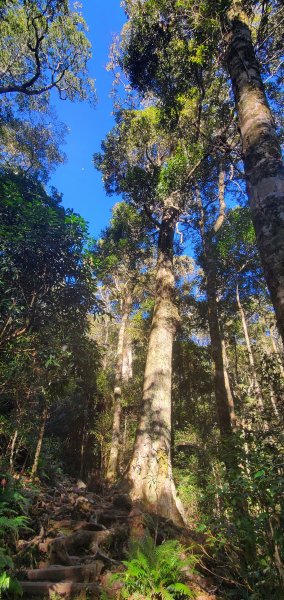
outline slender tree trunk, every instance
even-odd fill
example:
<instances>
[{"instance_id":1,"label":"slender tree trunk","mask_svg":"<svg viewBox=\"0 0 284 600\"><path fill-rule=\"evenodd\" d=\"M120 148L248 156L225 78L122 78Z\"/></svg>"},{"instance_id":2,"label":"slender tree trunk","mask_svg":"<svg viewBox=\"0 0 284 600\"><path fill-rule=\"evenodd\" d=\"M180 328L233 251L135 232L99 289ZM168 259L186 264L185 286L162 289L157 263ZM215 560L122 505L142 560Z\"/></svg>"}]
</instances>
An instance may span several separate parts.
<instances>
[{"instance_id":1,"label":"slender tree trunk","mask_svg":"<svg viewBox=\"0 0 284 600\"><path fill-rule=\"evenodd\" d=\"M221 331L218 312L216 260L214 253L214 244L213 239L223 225L225 217L225 174L222 163L219 167L218 191L219 199L219 214L212 228L206 232L206 215L203 207L202 198L198 186L196 186L196 199L200 217L199 225L203 248L205 261L204 267L206 283L206 289L208 305L208 320L211 343L211 351L214 368L214 383L217 412L221 436L225 437L230 435L236 426L236 417L234 407L234 403L225 362L223 338Z\"/></svg>"},{"instance_id":2,"label":"slender tree trunk","mask_svg":"<svg viewBox=\"0 0 284 600\"><path fill-rule=\"evenodd\" d=\"M212 359L214 366L214 384L218 418L221 435L226 436L230 435L232 431L236 426L236 417L234 407L234 402L225 363L224 350L224 344L220 330L218 310L216 283L216 268L213 253L213 248L206 248L206 264L205 268L206 278L206 287L208 303L208 319L211 344Z\"/></svg>"},{"instance_id":3,"label":"slender tree trunk","mask_svg":"<svg viewBox=\"0 0 284 600\"><path fill-rule=\"evenodd\" d=\"M123 450L124 454L126 452L127 444L127 440L128 422L128 416L126 413L124 420L124 424L123 441Z\"/></svg>"},{"instance_id":4,"label":"slender tree trunk","mask_svg":"<svg viewBox=\"0 0 284 600\"><path fill-rule=\"evenodd\" d=\"M121 402L122 398L122 389L121 389L123 378L123 360L125 355L126 337L126 330L132 303L132 297L129 293L125 299L123 306L123 312L118 335L117 357L115 377L114 396L114 409L113 416L112 437L110 453L107 470L106 478L109 483L113 483L117 478L119 452L122 406Z\"/></svg>"},{"instance_id":5,"label":"slender tree trunk","mask_svg":"<svg viewBox=\"0 0 284 600\"><path fill-rule=\"evenodd\" d=\"M221 327L220 331L221 335L222 353L223 357L224 373L224 377L225 385L228 401L230 412L230 416L232 429L235 429L237 426L237 420L235 412L234 400L231 386L229 376L229 370L228 372L229 366L228 357L226 347L226 345L223 332Z\"/></svg>"},{"instance_id":6,"label":"slender tree trunk","mask_svg":"<svg viewBox=\"0 0 284 600\"><path fill-rule=\"evenodd\" d=\"M177 497L172 474L171 455L171 391L172 369L172 350L178 315L174 300L173 246L175 212L173 208L164 211L159 237L159 251L156 275L156 288L154 312L151 326L144 378L142 412L136 435L133 453L128 473L128 480L130 484L130 494L133 500L143 505L147 510L181 524L183 523L183 508Z\"/></svg>"},{"instance_id":7,"label":"slender tree trunk","mask_svg":"<svg viewBox=\"0 0 284 600\"><path fill-rule=\"evenodd\" d=\"M279 367L280 372L282 377L284 378L284 369L283 364L276 345L273 329L273 326L271 326L270 329L270 336L272 348L275 355L276 356Z\"/></svg>"},{"instance_id":8,"label":"slender tree trunk","mask_svg":"<svg viewBox=\"0 0 284 600\"><path fill-rule=\"evenodd\" d=\"M275 534L275 529L273 521L273 516L270 516L269 520L269 524L271 535L271 540L274 547L274 560L278 573L281 584L282 591L284 589L284 565L282 561L281 554L280 545ZM274 521L276 522L278 531L277 533L280 533L280 529L278 521L279 521L279 517L274 517Z\"/></svg>"},{"instance_id":9,"label":"slender tree trunk","mask_svg":"<svg viewBox=\"0 0 284 600\"><path fill-rule=\"evenodd\" d=\"M86 428L85 423L84 424L82 434L81 444L80 453L80 460L79 479L81 480L83 479L84 473L85 460L85 456ZM85 421L85 417L84 420Z\"/></svg>"},{"instance_id":10,"label":"slender tree trunk","mask_svg":"<svg viewBox=\"0 0 284 600\"><path fill-rule=\"evenodd\" d=\"M45 428L47 418L48 414L48 410L47 407L45 407L42 418L41 426L40 427L37 445L31 472L32 477L35 477L36 473L37 473L39 460L42 446Z\"/></svg>"},{"instance_id":11,"label":"slender tree trunk","mask_svg":"<svg viewBox=\"0 0 284 600\"><path fill-rule=\"evenodd\" d=\"M234 1L231 8L227 14L230 30L228 37L227 64L232 83L242 141L247 189L256 236L265 276L275 311L279 330L284 343L284 169L279 142L273 117L269 107L256 58L246 15L240 8L241 2Z\"/></svg>"},{"instance_id":12,"label":"slender tree trunk","mask_svg":"<svg viewBox=\"0 0 284 600\"><path fill-rule=\"evenodd\" d=\"M16 443L18 435L18 430L16 429L13 436L11 443L10 456L9 461L10 467L10 471L12 474L14 467L14 456Z\"/></svg>"},{"instance_id":13,"label":"slender tree trunk","mask_svg":"<svg viewBox=\"0 0 284 600\"><path fill-rule=\"evenodd\" d=\"M272 406L274 413L277 418L279 417L279 412L277 406L277 402L274 391L271 386L269 392L270 394L270 398Z\"/></svg>"},{"instance_id":14,"label":"slender tree trunk","mask_svg":"<svg viewBox=\"0 0 284 600\"><path fill-rule=\"evenodd\" d=\"M238 285L236 287L236 300L241 319L243 331L245 339L249 361L253 383L253 387L255 395L259 407L262 411L264 407L262 393L258 381L256 372L254 359L250 342L246 320L245 314L240 300Z\"/></svg>"}]
</instances>

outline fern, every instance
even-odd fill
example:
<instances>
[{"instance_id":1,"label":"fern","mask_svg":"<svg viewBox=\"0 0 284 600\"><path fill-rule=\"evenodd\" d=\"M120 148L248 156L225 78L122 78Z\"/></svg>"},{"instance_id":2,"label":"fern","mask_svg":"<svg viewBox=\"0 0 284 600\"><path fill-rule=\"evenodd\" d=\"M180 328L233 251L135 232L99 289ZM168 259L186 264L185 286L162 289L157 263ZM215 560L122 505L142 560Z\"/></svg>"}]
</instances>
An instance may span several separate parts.
<instances>
[{"instance_id":1,"label":"fern","mask_svg":"<svg viewBox=\"0 0 284 600\"><path fill-rule=\"evenodd\" d=\"M173 540L166 541L161 546L156 546L150 535L146 535L143 541L130 549L130 556L128 560L124 561L125 571L114 575L113 579L119 580L123 582L123 587L120 593L120 598L142 598L146 600L179 600L195 597L191 589L182 582L183 575L182 570L190 561L181 559L181 554L184 553L184 549L177 541Z\"/></svg>"},{"instance_id":2,"label":"fern","mask_svg":"<svg viewBox=\"0 0 284 600\"><path fill-rule=\"evenodd\" d=\"M0 574L0 598L1 600L3 596L3 592L9 592L13 593L14 596L21 596L22 594L22 589L19 583L15 578L10 575L5 571Z\"/></svg>"},{"instance_id":3,"label":"fern","mask_svg":"<svg viewBox=\"0 0 284 600\"><path fill-rule=\"evenodd\" d=\"M11 558L7 553L4 548L1 548L0 546L0 573L3 569L4 568L13 568L14 564L12 559Z\"/></svg>"},{"instance_id":4,"label":"fern","mask_svg":"<svg viewBox=\"0 0 284 600\"><path fill-rule=\"evenodd\" d=\"M18 516L11 518L3 516L0 516L0 535L2 535L4 531L9 531L13 533L17 533L19 529L24 527L26 530L27 526L28 518L24 516Z\"/></svg>"},{"instance_id":5,"label":"fern","mask_svg":"<svg viewBox=\"0 0 284 600\"><path fill-rule=\"evenodd\" d=\"M14 483L7 475L8 484L7 488L0 493L0 599L9 592L14 597L22 595L21 586L13 575L14 563L10 555L15 551L15 543L20 529L28 530L29 528L27 524L29 520L26 515L19 514L20 511L26 513L29 503L25 497L14 488Z\"/></svg>"}]
</instances>

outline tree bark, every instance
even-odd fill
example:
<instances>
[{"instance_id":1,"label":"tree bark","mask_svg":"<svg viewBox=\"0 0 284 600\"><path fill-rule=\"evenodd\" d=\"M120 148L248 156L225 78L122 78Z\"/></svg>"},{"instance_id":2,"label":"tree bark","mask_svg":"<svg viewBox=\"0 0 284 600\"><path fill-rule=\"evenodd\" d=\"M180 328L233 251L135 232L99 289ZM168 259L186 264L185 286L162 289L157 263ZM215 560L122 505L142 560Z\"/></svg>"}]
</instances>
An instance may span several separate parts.
<instances>
[{"instance_id":1,"label":"tree bark","mask_svg":"<svg viewBox=\"0 0 284 600\"><path fill-rule=\"evenodd\" d=\"M47 407L45 407L42 418L41 426L40 427L37 445L34 460L32 467L31 473L32 477L35 477L36 473L37 473L39 460L42 446L45 428L47 418L48 414L48 410Z\"/></svg>"},{"instance_id":2,"label":"tree bark","mask_svg":"<svg viewBox=\"0 0 284 600\"><path fill-rule=\"evenodd\" d=\"M18 435L18 429L16 429L14 433L13 437L11 441L11 445L9 461L10 467L10 472L13 473L14 467L14 455L16 443Z\"/></svg>"},{"instance_id":3,"label":"tree bark","mask_svg":"<svg viewBox=\"0 0 284 600\"><path fill-rule=\"evenodd\" d=\"M214 381L215 395L218 419L221 436L225 437L231 434L236 425L236 419L233 396L231 390L226 364L225 347L219 321L217 294L217 283L216 262L213 239L223 224L225 217L225 173L221 164L220 166L218 186L219 200L219 214L213 226L210 231L206 231L206 215L203 207L201 193L196 185L196 199L200 217L199 225L203 248L204 256L204 266L206 285L206 290L208 305L208 320L211 343L211 351L214 368Z\"/></svg>"},{"instance_id":4,"label":"tree bark","mask_svg":"<svg viewBox=\"0 0 284 600\"><path fill-rule=\"evenodd\" d=\"M107 470L106 479L109 483L113 483L116 481L118 473L118 464L120 440L121 419L122 407L122 383L124 375L124 371L123 362L126 355L126 345L127 347L126 331L128 320L132 305L132 295L127 293L123 305L122 319L121 320L118 337L117 356L115 377L114 394L114 409L113 416L112 437L111 446Z\"/></svg>"},{"instance_id":5,"label":"tree bark","mask_svg":"<svg viewBox=\"0 0 284 600\"><path fill-rule=\"evenodd\" d=\"M209 248L207 243L205 262L206 288L208 303L208 320L211 343L211 350L214 367L214 385L217 410L220 432L222 436L228 436L236 426L236 417L234 407L234 402L225 363L224 348L224 342L221 334L219 322L216 281L216 268L213 247Z\"/></svg>"},{"instance_id":6,"label":"tree bark","mask_svg":"<svg viewBox=\"0 0 284 600\"><path fill-rule=\"evenodd\" d=\"M228 401L229 406L230 414L231 425L233 430L237 427L237 420L235 412L234 400L230 382L228 369L229 367L228 359L225 340L224 335L221 328L220 332L221 334L222 354L223 358L224 372L224 377L225 385Z\"/></svg>"},{"instance_id":7,"label":"tree bark","mask_svg":"<svg viewBox=\"0 0 284 600\"><path fill-rule=\"evenodd\" d=\"M126 331L125 340L123 353L122 370L122 379L126 382L132 379L133 375L133 362L132 345L131 340L127 334L127 332Z\"/></svg>"},{"instance_id":8,"label":"tree bark","mask_svg":"<svg viewBox=\"0 0 284 600\"><path fill-rule=\"evenodd\" d=\"M81 443L80 454L80 464L79 475L79 479L82 480L84 475L85 459L86 434L86 430L85 415L84 416L84 422L83 426Z\"/></svg>"},{"instance_id":9,"label":"tree bark","mask_svg":"<svg viewBox=\"0 0 284 600\"><path fill-rule=\"evenodd\" d=\"M272 348L275 355L276 356L279 367L280 373L282 378L284 378L284 369L283 364L280 357L279 352L276 345L274 334L274 329L272 324L270 327L270 336Z\"/></svg>"},{"instance_id":10,"label":"tree bark","mask_svg":"<svg viewBox=\"0 0 284 600\"><path fill-rule=\"evenodd\" d=\"M228 37L227 64L231 79L241 135L248 197L259 250L266 280L276 314L279 331L284 343L284 167L281 154L281 149L276 130L275 123L266 96L252 42L247 16L240 8L240 3L235 1L227 14L230 30Z\"/></svg>"},{"instance_id":11,"label":"tree bark","mask_svg":"<svg viewBox=\"0 0 284 600\"><path fill-rule=\"evenodd\" d=\"M241 319L243 331L245 339L250 368L252 377L253 387L255 395L259 407L262 411L264 407L262 394L257 377L254 359L250 342L246 320L245 314L240 300L238 285L236 287L236 300Z\"/></svg>"},{"instance_id":12,"label":"tree bark","mask_svg":"<svg viewBox=\"0 0 284 600\"><path fill-rule=\"evenodd\" d=\"M160 227L156 276L156 289L154 310L149 339L149 343L144 376L142 412L137 431L133 453L127 476L130 486L130 494L133 500L143 505L147 510L180 524L184 523L182 506L177 497L172 474L171 453L171 391L172 369L172 347L178 319L178 315L174 300L173 245L176 212L174 208L164 209L163 219Z\"/></svg>"}]
</instances>

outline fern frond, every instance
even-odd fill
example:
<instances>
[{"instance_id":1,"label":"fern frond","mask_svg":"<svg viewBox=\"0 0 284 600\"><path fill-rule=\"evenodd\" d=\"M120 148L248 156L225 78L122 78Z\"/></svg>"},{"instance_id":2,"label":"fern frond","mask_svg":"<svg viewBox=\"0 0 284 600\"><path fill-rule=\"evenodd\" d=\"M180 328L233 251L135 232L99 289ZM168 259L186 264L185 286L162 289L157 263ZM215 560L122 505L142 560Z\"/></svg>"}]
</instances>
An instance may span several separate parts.
<instances>
[{"instance_id":1,"label":"fern frond","mask_svg":"<svg viewBox=\"0 0 284 600\"><path fill-rule=\"evenodd\" d=\"M170 591L175 593L175 595L178 594L182 596L186 596L188 598L194 598L195 595L193 591L185 584L179 582L177 583L171 584L168 588Z\"/></svg>"}]
</instances>

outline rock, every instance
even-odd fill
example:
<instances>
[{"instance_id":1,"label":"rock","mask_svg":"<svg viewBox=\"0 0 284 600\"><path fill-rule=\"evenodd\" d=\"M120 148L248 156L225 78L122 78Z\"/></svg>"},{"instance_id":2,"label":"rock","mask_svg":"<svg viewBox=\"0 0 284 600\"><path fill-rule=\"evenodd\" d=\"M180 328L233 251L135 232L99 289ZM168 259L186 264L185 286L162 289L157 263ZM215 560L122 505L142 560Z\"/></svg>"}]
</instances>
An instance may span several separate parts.
<instances>
[{"instance_id":1,"label":"rock","mask_svg":"<svg viewBox=\"0 0 284 600\"><path fill-rule=\"evenodd\" d=\"M87 486L82 480L77 480L77 481L76 485L77 489L82 490L86 490Z\"/></svg>"}]
</instances>

